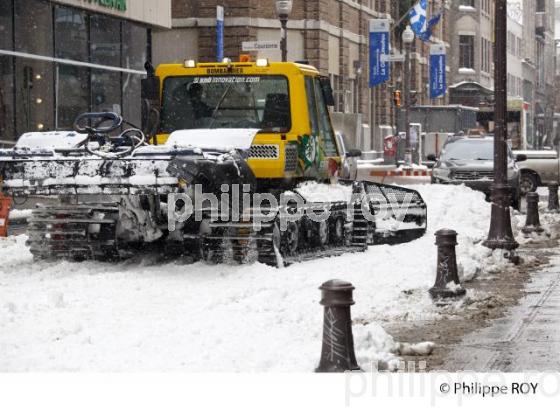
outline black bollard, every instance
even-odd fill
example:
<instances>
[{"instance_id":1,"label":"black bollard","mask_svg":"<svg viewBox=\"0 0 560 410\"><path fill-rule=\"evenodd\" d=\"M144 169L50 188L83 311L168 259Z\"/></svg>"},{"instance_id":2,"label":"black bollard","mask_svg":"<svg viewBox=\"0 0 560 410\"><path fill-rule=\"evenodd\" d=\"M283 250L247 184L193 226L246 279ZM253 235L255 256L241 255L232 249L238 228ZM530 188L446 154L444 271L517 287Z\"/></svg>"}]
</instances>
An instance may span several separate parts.
<instances>
[{"instance_id":1,"label":"black bollard","mask_svg":"<svg viewBox=\"0 0 560 410\"><path fill-rule=\"evenodd\" d=\"M548 186L549 191L548 208L548 212L556 213L560 212L560 207L558 194L559 184L557 183L553 183Z\"/></svg>"},{"instance_id":2,"label":"black bollard","mask_svg":"<svg viewBox=\"0 0 560 410\"><path fill-rule=\"evenodd\" d=\"M527 214L525 227L522 228L522 232L525 234L540 234L545 231L541 226L540 222L539 213L539 197L538 193L534 192L527 193Z\"/></svg>"},{"instance_id":3,"label":"black bollard","mask_svg":"<svg viewBox=\"0 0 560 410\"><path fill-rule=\"evenodd\" d=\"M324 283L319 289L322 291L322 298L320 302L324 307L323 336L321 357L319 365L315 372L334 372L357 371L361 370L357 364L354 349L354 345L352 332L351 313L350 306L355 303L352 298L352 293L355 288L351 283L338 280L332 280Z\"/></svg>"},{"instance_id":4,"label":"black bollard","mask_svg":"<svg viewBox=\"0 0 560 410\"><path fill-rule=\"evenodd\" d=\"M436 245L438 246L437 267L437 274L435 284L429 291L432 298L436 300L461 297L466 294L466 290L461 285L458 274L455 248L457 244L457 232L447 229L443 229L435 232L436 240Z\"/></svg>"}]
</instances>

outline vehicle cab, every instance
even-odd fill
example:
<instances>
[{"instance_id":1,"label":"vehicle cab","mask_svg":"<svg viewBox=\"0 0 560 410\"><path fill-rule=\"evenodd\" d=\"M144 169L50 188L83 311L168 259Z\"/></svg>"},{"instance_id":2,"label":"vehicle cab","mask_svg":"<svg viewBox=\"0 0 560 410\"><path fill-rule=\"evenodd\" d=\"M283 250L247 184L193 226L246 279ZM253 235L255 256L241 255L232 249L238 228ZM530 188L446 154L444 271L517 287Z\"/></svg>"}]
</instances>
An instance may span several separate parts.
<instances>
[{"instance_id":1,"label":"vehicle cab","mask_svg":"<svg viewBox=\"0 0 560 410\"><path fill-rule=\"evenodd\" d=\"M315 68L306 64L270 62L264 59L253 62L231 62L227 59L221 63L197 63L189 60L182 64L163 64L156 69L155 74L159 81L161 112L157 140L158 144L164 144L172 133L179 130L215 130L227 142L229 134L232 140L237 129L254 129L256 133L249 153L248 164L259 180L294 180L327 178L338 170L340 158L328 108L333 103L332 90L327 78L321 77Z\"/></svg>"}]
</instances>

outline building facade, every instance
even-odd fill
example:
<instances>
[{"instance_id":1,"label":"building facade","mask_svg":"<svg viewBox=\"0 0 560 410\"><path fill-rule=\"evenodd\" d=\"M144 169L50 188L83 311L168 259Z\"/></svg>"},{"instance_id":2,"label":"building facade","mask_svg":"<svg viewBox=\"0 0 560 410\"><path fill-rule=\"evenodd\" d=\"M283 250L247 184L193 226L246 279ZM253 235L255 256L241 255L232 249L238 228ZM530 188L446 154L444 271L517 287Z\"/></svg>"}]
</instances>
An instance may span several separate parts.
<instances>
[{"instance_id":1,"label":"building facade","mask_svg":"<svg viewBox=\"0 0 560 410\"><path fill-rule=\"evenodd\" d=\"M555 4L554 0L544 0L530 1L525 0L524 4L531 3L535 10L535 32L532 41L534 45L535 54L533 56L536 68L535 95L534 93L535 101L534 106L536 119L533 145L539 149L544 145L550 145L556 137L553 134L554 127L553 122L555 107L555 65L556 61L555 56L555 25L554 16Z\"/></svg>"},{"instance_id":2,"label":"building facade","mask_svg":"<svg viewBox=\"0 0 560 410\"><path fill-rule=\"evenodd\" d=\"M63 0L55 1L33 0L0 0L0 138L3 144L10 144L23 132L62 129L70 129L77 115L86 111L116 111L132 122L138 123L140 119L140 79L145 75L144 64L150 57L151 31L155 28L171 28L171 0Z\"/></svg>"},{"instance_id":3,"label":"building facade","mask_svg":"<svg viewBox=\"0 0 560 410\"><path fill-rule=\"evenodd\" d=\"M450 103L459 104L476 107L490 105L493 99L494 79L493 81L494 55L493 50L494 2L489 0L460 0L451 3L450 17L453 27L453 32L450 39L450 53L449 57L450 73L449 77L450 83Z\"/></svg>"},{"instance_id":4,"label":"building facade","mask_svg":"<svg viewBox=\"0 0 560 410\"><path fill-rule=\"evenodd\" d=\"M508 5L507 63L508 67L508 121L509 135L515 148L541 148L543 144L550 145L555 138L553 125L554 111L554 76L556 61L554 47L554 0L509 0ZM450 103L468 105L480 109L479 119L480 125L492 132L493 126L494 60L494 2L489 0L462 0L453 3L450 15L454 30L451 37L450 80Z\"/></svg>"},{"instance_id":5,"label":"building facade","mask_svg":"<svg viewBox=\"0 0 560 410\"><path fill-rule=\"evenodd\" d=\"M394 63L391 81L374 89L368 88L368 51L369 23L371 19L386 18L395 24L416 1L370 0L294 0L292 13L288 22L288 59L292 61L306 60L331 78L336 100L335 112L355 115L358 121L365 125L361 147L367 149L382 149L382 136L395 132L397 106L393 105L392 92L401 88L403 83L402 64ZM280 28L274 0L173 0L172 26L174 30L154 32L154 59L155 63L168 62L181 62L188 58L203 62L216 61L216 6L221 5L225 10L225 56L235 59L242 53L241 42L246 41L279 40ZM412 49L412 86L416 104L446 104L446 98L430 101L428 95L428 44L417 40ZM435 42L446 38L448 25L445 17L443 23L438 26L434 34ZM254 58L264 57L280 61L280 50L251 53ZM402 52L400 32L394 31L392 38L392 47L395 52ZM443 6L444 0L430 1L430 12Z\"/></svg>"}]
</instances>

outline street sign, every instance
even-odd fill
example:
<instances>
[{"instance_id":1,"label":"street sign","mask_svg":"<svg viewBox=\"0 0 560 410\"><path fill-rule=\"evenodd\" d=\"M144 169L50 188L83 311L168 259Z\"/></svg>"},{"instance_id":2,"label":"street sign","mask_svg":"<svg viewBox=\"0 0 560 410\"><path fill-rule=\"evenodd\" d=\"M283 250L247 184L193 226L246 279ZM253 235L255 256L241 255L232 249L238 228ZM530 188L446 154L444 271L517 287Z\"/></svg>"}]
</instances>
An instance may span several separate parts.
<instances>
[{"instance_id":1,"label":"street sign","mask_svg":"<svg viewBox=\"0 0 560 410\"><path fill-rule=\"evenodd\" d=\"M275 50L280 50L280 42L276 41L247 41L242 43L242 51L254 51Z\"/></svg>"},{"instance_id":2,"label":"street sign","mask_svg":"<svg viewBox=\"0 0 560 410\"><path fill-rule=\"evenodd\" d=\"M216 17L216 41L217 49L216 47L217 57L217 61L220 62L223 60L224 56L224 8L221 6L217 6L216 11L217 12Z\"/></svg>"},{"instance_id":3,"label":"street sign","mask_svg":"<svg viewBox=\"0 0 560 410\"><path fill-rule=\"evenodd\" d=\"M369 37L370 45L369 50L370 54L369 58L370 72L369 86L374 87L386 82L390 79L390 70L391 64L387 61L382 61L382 55L389 55L390 51L390 24L388 19L371 19L369 26L370 32Z\"/></svg>"},{"instance_id":4,"label":"street sign","mask_svg":"<svg viewBox=\"0 0 560 410\"><path fill-rule=\"evenodd\" d=\"M379 57L381 58L381 62L385 63L390 62L404 62L405 60L405 55L401 54L392 54L386 55L388 54L383 54Z\"/></svg>"},{"instance_id":5,"label":"street sign","mask_svg":"<svg viewBox=\"0 0 560 410\"><path fill-rule=\"evenodd\" d=\"M434 44L430 46L430 98L433 99L441 97L445 95L447 87L446 82L446 50L444 44Z\"/></svg>"}]
</instances>

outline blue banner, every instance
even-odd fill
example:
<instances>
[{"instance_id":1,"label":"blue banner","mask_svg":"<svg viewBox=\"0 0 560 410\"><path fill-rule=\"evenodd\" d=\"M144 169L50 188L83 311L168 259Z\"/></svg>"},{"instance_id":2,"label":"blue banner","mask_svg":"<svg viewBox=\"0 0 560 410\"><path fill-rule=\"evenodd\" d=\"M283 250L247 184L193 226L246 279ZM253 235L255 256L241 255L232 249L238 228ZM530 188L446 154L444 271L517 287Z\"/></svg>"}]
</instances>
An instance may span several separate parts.
<instances>
[{"instance_id":1,"label":"blue banner","mask_svg":"<svg viewBox=\"0 0 560 410\"><path fill-rule=\"evenodd\" d=\"M217 61L220 62L224 59L224 8L221 6L217 6L217 16L216 29Z\"/></svg>"},{"instance_id":2,"label":"blue banner","mask_svg":"<svg viewBox=\"0 0 560 410\"><path fill-rule=\"evenodd\" d=\"M446 80L446 53L445 46L440 44L435 44L430 47L430 98L433 99L441 97L445 95L447 89Z\"/></svg>"},{"instance_id":3,"label":"blue banner","mask_svg":"<svg viewBox=\"0 0 560 410\"><path fill-rule=\"evenodd\" d=\"M390 45L389 20L385 19L372 19L370 22L370 34L369 38L370 44L369 69L370 73L369 84L370 87L375 87L390 80L391 63L382 56L388 57L390 52Z\"/></svg>"}]
</instances>

